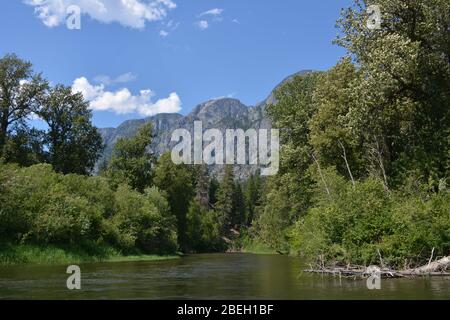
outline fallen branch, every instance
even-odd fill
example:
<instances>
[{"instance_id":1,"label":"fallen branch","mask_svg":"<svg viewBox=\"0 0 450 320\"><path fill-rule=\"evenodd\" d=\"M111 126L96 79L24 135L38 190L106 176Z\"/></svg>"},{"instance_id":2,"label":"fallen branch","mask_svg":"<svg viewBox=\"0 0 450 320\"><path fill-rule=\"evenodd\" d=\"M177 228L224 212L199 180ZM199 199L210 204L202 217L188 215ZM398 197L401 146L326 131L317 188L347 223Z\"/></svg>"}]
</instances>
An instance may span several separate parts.
<instances>
[{"instance_id":1,"label":"fallen branch","mask_svg":"<svg viewBox=\"0 0 450 320\"><path fill-rule=\"evenodd\" d=\"M384 268L380 268L380 276L386 278L416 277L419 276L450 277L450 272L447 272L450 266L450 256L433 262L431 262L424 266L418 268L400 271ZM345 277L357 277L366 278L373 275L373 267L366 268L362 267L354 267L349 266L345 267L341 267L327 268L323 267L318 269L314 269L304 270L304 272L309 273L327 274L334 275L339 275Z\"/></svg>"},{"instance_id":2,"label":"fallen branch","mask_svg":"<svg viewBox=\"0 0 450 320\"><path fill-rule=\"evenodd\" d=\"M428 263L426 266L423 266L419 268L403 271L404 274L415 275L420 275L424 274L426 275L432 273L445 273L445 272L450 266L450 256L448 256L436 261ZM450 276L450 273L446 273L449 274Z\"/></svg>"}]
</instances>

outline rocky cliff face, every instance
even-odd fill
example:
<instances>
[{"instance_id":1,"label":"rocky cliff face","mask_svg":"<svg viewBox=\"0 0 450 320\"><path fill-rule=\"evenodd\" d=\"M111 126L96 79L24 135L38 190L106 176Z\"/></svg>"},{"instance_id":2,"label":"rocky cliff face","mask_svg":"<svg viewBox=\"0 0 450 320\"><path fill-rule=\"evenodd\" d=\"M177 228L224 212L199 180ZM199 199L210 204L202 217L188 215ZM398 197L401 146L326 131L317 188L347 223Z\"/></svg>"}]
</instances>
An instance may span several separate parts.
<instances>
[{"instance_id":1,"label":"rocky cliff face","mask_svg":"<svg viewBox=\"0 0 450 320\"><path fill-rule=\"evenodd\" d=\"M244 131L250 128L259 129L269 129L272 127L270 122L266 115L265 110L266 106L275 103L273 91L266 100L255 106L250 107L243 104L237 99L226 98L207 101L195 107L189 115L185 116L177 114L161 114L144 119L126 121L117 128L111 128L99 129L106 146L102 161L109 158L116 142L119 138L133 136L142 125L148 122L153 124L155 137L150 149L158 156L171 150L176 143L171 143L172 132L177 129L185 129L193 133L194 121L202 121L203 125L203 130L212 129L219 129L224 133L226 129L243 129ZM254 173L259 168L252 166L236 166L236 175L240 178L245 179L250 173ZM286 82L291 80L295 75L301 75L310 71L302 71L285 79L274 91L280 86ZM221 174L222 166L216 166L212 168L213 173Z\"/></svg>"}]
</instances>

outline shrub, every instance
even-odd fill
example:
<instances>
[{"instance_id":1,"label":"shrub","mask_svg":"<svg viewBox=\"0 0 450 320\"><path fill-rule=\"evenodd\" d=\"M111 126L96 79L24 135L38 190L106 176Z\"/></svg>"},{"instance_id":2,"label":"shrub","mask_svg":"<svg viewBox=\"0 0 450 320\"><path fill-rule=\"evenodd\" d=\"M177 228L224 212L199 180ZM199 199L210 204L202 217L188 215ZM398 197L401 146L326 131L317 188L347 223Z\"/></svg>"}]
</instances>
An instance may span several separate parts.
<instances>
[{"instance_id":1,"label":"shrub","mask_svg":"<svg viewBox=\"0 0 450 320\"><path fill-rule=\"evenodd\" d=\"M317 197L315 205L310 209L305 217L299 219L292 231L292 246L301 254L312 260L318 259L322 262L333 264L360 264L364 265L377 264L400 268L415 266L426 263L434 247L436 255L448 255L450 248L450 201L449 192L445 191L425 197L414 195L408 195L398 192L389 193L384 190L382 182L374 178L370 178L353 186L350 182L346 182L338 175L329 171L326 175L326 179L332 192L330 198L322 195Z\"/></svg>"},{"instance_id":2,"label":"shrub","mask_svg":"<svg viewBox=\"0 0 450 320\"><path fill-rule=\"evenodd\" d=\"M115 214L112 218L112 223L118 231L118 245L124 250L129 252L138 249L148 253L162 253L173 252L176 247L176 234L173 222L168 215L168 207L156 190L151 189L144 195L132 190L129 186L120 185L115 194ZM158 210L158 206L164 209L162 213Z\"/></svg>"},{"instance_id":3,"label":"shrub","mask_svg":"<svg viewBox=\"0 0 450 320\"><path fill-rule=\"evenodd\" d=\"M224 249L224 244L221 238L221 225L219 221L219 215L215 212L211 210L204 210L195 200L191 202L187 215L187 233L188 245L191 251L199 253L208 252L216 252Z\"/></svg>"},{"instance_id":4,"label":"shrub","mask_svg":"<svg viewBox=\"0 0 450 320\"><path fill-rule=\"evenodd\" d=\"M176 224L171 214L166 200L157 189L148 189L143 195L126 186L120 186L117 191L113 191L106 180L100 177L88 177L76 175L64 175L55 173L50 165L37 165L27 168L21 168L11 165L0 164L0 239L2 243L21 244L71 246L84 246L89 249L93 246L112 245L125 251L152 253L173 253L177 250Z\"/></svg>"}]
</instances>

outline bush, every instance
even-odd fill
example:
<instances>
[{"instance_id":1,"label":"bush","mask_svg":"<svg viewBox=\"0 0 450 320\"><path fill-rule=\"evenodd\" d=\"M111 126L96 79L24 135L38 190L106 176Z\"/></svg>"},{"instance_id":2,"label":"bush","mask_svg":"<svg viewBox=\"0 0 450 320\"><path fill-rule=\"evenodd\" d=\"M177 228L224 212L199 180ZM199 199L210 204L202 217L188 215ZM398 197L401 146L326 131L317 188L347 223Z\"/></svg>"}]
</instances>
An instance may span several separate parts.
<instances>
[{"instance_id":1,"label":"bush","mask_svg":"<svg viewBox=\"0 0 450 320\"><path fill-rule=\"evenodd\" d=\"M190 251L198 253L222 251L225 247L222 239L221 238L221 225L219 221L219 216L215 212L202 209L195 200L191 202L187 215L187 234L188 244Z\"/></svg>"},{"instance_id":2,"label":"bush","mask_svg":"<svg viewBox=\"0 0 450 320\"><path fill-rule=\"evenodd\" d=\"M301 254L312 260L316 259L331 264L383 264L396 268L402 268L420 265L426 263L434 247L436 255L448 255L450 248L450 201L449 192L445 191L423 198L417 195L407 195L397 192L389 193L385 191L382 182L374 178L370 178L362 182L357 182L355 187L336 174L329 171L326 175L326 179L332 192L331 199L322 195L316 199L316 204L309 210L307 215L299 220L292 231L292 246Z\"/></svg>"},{"instance_id":3,"label":"bush","mask_svg":"<svg viewBox=\"0 0 450 320\"><path fill-rule=\"evenodd\" d=\"M168 205L155 189L147 190L145 195L140 194L132 190L129 186L120 185L115 194L115 214L112 219L113 226L118 230L118 245L127 252L131 252L138 249L148 253L163 253L174 252L176 248L176 235L175 226L168 213ZM161 213L157 208L165 210Z\"/></svg>"},{"instance_id":4,"label":"bush","mask_svg":"<svg viewBox=\"0 0 450 320\"><path fill-rule=\"evenodd\" d=\"M15 242L22 242L28 240L34 230L36 220L47 204L48 206L49 195L53 186L58 183L58 175L53 172L51 166L47 165L38 165L28 168L22 169L9 165L1 165L1 180L0 201L1 205L0 210L0 227L2 239Z\"/></svg>"},{"instance_id":5,"label":"bush","mask_svg":"<svg viewBox=\"0 0 450 320\"><path fill-rule=\"evenodd\" d=\"M55 173L50 165L38 165L26 168L0 164L0 239L3 243L20 244L72 246L84 245L88 248L94 245L110 244L121 250L132 252L157 253L176 253L177 245L175 222L170 213L167 202L157 189L147 189L145 195L121 185L115 193L104 178L73 175L64 175Z\"/></svg>"}]
</instances>

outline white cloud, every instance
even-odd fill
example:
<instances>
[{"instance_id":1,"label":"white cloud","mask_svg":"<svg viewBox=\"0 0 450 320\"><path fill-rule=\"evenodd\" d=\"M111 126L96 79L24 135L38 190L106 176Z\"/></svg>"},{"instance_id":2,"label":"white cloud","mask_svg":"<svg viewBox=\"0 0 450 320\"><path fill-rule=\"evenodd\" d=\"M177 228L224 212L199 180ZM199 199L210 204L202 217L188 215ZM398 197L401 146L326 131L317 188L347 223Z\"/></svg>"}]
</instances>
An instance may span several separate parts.
<instances>
[{"instance_id":1,"label":"white cloud","mask_svg":"<svg viewBox=\"0 0 450 320\"><path fill-rule=\"evenodd\" d=\"M199 21L197 22L197 26L202 30L204 30L208 29L209 25L208 21L204 20Z\"/></svg>"},{"instance_id":2,"label":"white cloud","mask_svg":"<svg viewBox=\"0 0 450 320\"><path fill-rule=\"evenodd\" d=\"M90 109L97 111L112 111L118 114L138 113L143 116L151 116L162 113L178 113L181 109L181 101L178 95L174 92L164 99L160 99L153 104L152 99L156 94L149 89L140 91L139 95L133 95L129 89L125 88L115 91L106 91L104 85L102 84L96 86L91 84L85 77L80 77L73 82L72 91L82 93L86 100L90 101Z\"/></svg>"},{"instance_id":3,"label":"white cloud","mask_svg":"<svg viewBox=\"0 0 450 320\"><path fill-rule=\"evenodd\" d=\"M77 78L74 82L72 86L72 91L74 92L78 92L82 93L85 99L90 101L100 96L104 93L105 86L103 84L96 86L90 84L88 80L84 77L80 77L82 78Z\"/></svg>"},{"instance_id":4,"label":"white cloud","mask_svg":"<svg viewBox=\"0 0 450 320\"><path fill-rule=\"evenodd\" d=\"M99 75L94 78L94 81L105 85L120 84L127 83L135 80L137 77L136 75L130 72L117 76L116 78L111 78L110 76L104 75Z\"/></svg>"},{"instance_id":5,"label":"white cloud","mask_svg":"<svg viewBox=\"0 0 450 320\"><path fill-rule=\"evenodd\" d=\"M67 16L66 11L69 6L75 5L80 7L82 14L89 15L91 18L104 23L118 22L124 26L139 29L144 28L147 22L160 21L166 17L169 10L175 9L177 5L171 0L22 0L27 4L34 7L36 15L40 18L47 27L55 27L64 23Z\"/></svg>"},{"instance_id":6,"label":"white cloud","mask_svg":"<svg viewBox=\"0 0 450 320\"><path fill-rule=\"evenodd\" d=\"M209 28L211 23L214 22L221 22L223 21L222 14L224 11L224 9L216 8L203 12L198 15L199 18L202 18L202 20L196 22L197 28L198 26L201 30L205 30Z\"/></svg>"},{"instance_id":7,"label":"white cloud","mask_svg":"<svg viewBox=\"0 0 450 320\"><path fill-rule=\"evenodd\" d=\"M161 23L162 27L162 28L159 33L160 36L164 38L168 36L171 32L175 31L179 27L180 23L178 21L177 23L172 20L168 20L170 21L164 21Z\"/></svg>"},{"instance_id":8,"label":"white cloud","mask_svg":"<svg viewBox=\"0 0 450 320\"><path fill-rule=\"evenodd\" d=\"M204 12L200 14L200 17L209 15L214 16L220 16L223 12L224 10L219 8L215 8Z\"/></svg>"},{"instance_id":9,"label":"white cloud","mask_svg":"<svg viewBox=\"0 0 450 320\"><path fill-rule=\"evenodd\" d=\"M169 34L167 31L163 30L162 29L159 33L161 37L167 37Z\"/></svg>"}]
</instances>

